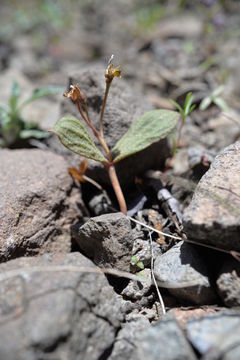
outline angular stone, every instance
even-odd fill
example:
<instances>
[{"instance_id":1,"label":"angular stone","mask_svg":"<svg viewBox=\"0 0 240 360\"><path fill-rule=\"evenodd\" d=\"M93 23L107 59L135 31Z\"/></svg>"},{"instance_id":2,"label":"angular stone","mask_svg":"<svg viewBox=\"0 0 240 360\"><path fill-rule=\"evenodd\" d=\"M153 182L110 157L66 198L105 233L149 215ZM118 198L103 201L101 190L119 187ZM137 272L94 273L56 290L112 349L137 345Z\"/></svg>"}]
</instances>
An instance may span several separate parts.
<instances>
[{"instance_id":1,"label":"angular stone","mask_svg":"<svg viewBox=\"0 0 240 360\"><path fill-rule=\"evenodd\" d=\"M2 150L0 153L0 213L0 262L20 256L29 255L51 251L60 252L68 252L71 248L70 225L82 215L78 205L82 204L80 192L73 188L72 180L67 171L67 164L63 158L50 152L35 149L27 150Z\"/></svg>"},{"instance_id":2,"label":"angular stone","mask_svg":"<svg viewBox=\"0 0 240 360\"><path fill-rule=\"evenodd\" d=\"M125 133L131 124L136 118L152 108L145 97L142 102L143 95L137 93L122 79L114 79L109 95L105 111L103 126L104 134L107 143L111 150L116 143ZM169 148L166 140L161 140L135 155L121 161L117 166L117 172L122 185L129 184L134 178L138 174L153 167L156 168L162 166L166 158L169 154ZM104 68L98 68L90 71L85 70L70 77L72 83L78 83L86 98L90 116L94 125L99 129L99 118L105 89ZM91 160L88 167L88 175L98 181L109 184L108 175L103 165ZM80 118L77 108L69 99L64 99L62 103L62 115L72 114ZM61 144L54 139L50 139L50 146L56 151L69 157L73 157Z\"/></svg>"},{"instance_id":3,"label":"angular stone","mask_svg":"<svg viewBox=\"0 0 240 360\"><path fill-rule=\"evenodd\" d=\"M154 273L159 287L166 288L175 296L180 299L199 305L212 303L216 300L216 296L209 282L207 269L196 248L183 242L180 242L162 255L159 255L155 261L154 266Z\"/></svg>"},{"instance_id":4,"label":"angular stone","mask_svg":"<svg viewBox=\"0 0 240 360\"><path fill-rule=\"evenodd\" d=\"M186 329L188 338L194 347L200 354L208 359L238 360L240 357L240 340L239 336L240 328L240 313L236 311L231 311L227 310L216 314L209 314L204 317L203 318L189 321Z\"/></svg>"},{"instance_id":5,"label":"angular stone","mask_svg":"<svg viewBox=\"0 0 240 360\"><path fill-rule=\"evenodd\" d=\"M141 271L139 275L140 275L141 282L139 282L131 280L127 286L121 293L123 296L134 301L139 300L148 293L149 293L152 286L151 270L149 269L145 269Z\"/></svg>"},{"instance_id":6,"label":"angular stone","mask_svg":"<svg viewBox=\"0 0 240 360\"><path fill-rule=\"evenodd\" d=\"M224 263L220 271L220 273L217 280L217 286L219 294L221 298L226 306L240 306L240 262L234 259L230 259Z\"/></svg>"},{"instance_id":7,"label":"angular stone","mask_svg":"<svg viewBox=\"0 0 240 360\"><path fill-rule=\"evenodd\" d=\"M142 316L134 321L127 322L119 332L116 338L111 356L110 355L109 360L122 360L131 359L136 347L136 339L138 334L145 331L150 325L150 324L148 320L143 318Z\"/></svg>"},{"instance_id":8,"label":"angular stone","mask_svg":"<svg viewBox=\"0 0 240 360\"><path fill-rule=\"evenodd\" d=\"M130 220L120 212L118 213L105 214L97 217L94 217L87 221L84 225L79 228L78 226L73 227L73 236L77 242L81 251L94 261L94 263L104 267L108 266L115 267L120 270L129 271L133 238L130 222Z\"/></svg>"},{"instance_id":9,"label":"angular stone","mask_svg":"<svg viewBox=\"0 0 240 360\"><path fill-rule=\"evenodd\" d=\"M154 360L160 358L167 360L196 360L196 357L183 332L178 325L175 320L171 319L165 319L157 322L152 326L148 327L145 331L141 331L141 333L137 336L137 340L135 343L135 349L131 358L132 360L145 359Z\"/></svg>"},{"instance_id":10,"label":"angular stone","mask_svg":"<svg viewBox=\"0 0 240 360\"><path fill-rule=\"evenodd\" d=\"M219 155L215 159L210 168L200 181L196 189L192 200L189 206L185 211L183 220L185 233L191 239L217 247L229 250L240 250L240 175L240 141L228 147Z\"/></svg>"},{"instance_id":11,"label":"angular stone","mask_svg":"<svg viewBox=\"0 0 240 360\"><path fill-rule=\"evenodd\" d=\"M109 285L104 275L94 270L98 270L92 262L79 253L72 253L55 256L48 254L32 258L19 258L0 265L0 358L7 360L17 359L21 360L40 359L78 359L95 360L105 357L115 340L115 333L120 327L120 323L123 319L118 298Z\"/></svg>"}]
</instances>

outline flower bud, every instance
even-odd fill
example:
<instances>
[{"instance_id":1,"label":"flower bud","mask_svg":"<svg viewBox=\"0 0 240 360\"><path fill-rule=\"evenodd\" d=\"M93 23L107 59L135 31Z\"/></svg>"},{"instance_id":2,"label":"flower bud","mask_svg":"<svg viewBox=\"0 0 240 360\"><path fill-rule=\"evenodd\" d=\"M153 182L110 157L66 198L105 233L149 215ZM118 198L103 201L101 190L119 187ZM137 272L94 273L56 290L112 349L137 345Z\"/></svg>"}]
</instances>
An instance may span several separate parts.
<instances>
[{"instance_id":1,"label":"flower bud","mask_svg":"<svg viewBox=\"0 0 240 360\"><path fill-rule=\"evenodd\" d=\"M70 85L70 89L72 89L68 92L65 92L63 95L68 98L70 98L72 101L77 102L75 101L80 101L80 103L85 103L85 99L84 94L83 94L78 86L79 85Z\"/></svg>"}]
</instances>

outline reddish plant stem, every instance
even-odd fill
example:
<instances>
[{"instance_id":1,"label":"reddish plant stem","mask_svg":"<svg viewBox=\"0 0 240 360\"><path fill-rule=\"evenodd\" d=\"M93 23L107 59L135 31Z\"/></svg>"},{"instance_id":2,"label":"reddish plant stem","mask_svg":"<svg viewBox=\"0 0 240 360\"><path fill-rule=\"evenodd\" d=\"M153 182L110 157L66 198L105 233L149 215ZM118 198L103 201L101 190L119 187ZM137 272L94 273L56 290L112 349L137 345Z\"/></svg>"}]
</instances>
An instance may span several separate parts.
<instances>
[{"instance_id":1,"label":"reddish plant stem","mask_svg":"<svg viewBox=\"0 0 240 360\"><path fill-rule=\"evenodd\" d=\"M110 165L108 168L108 171L109 175L113 188L115 192L116 197L117 197L121 212L126 215L127 215L127 208L124 196L122 192L121 186L120 186L119 182L114 165Z\"/></svg>"}]
</instances>

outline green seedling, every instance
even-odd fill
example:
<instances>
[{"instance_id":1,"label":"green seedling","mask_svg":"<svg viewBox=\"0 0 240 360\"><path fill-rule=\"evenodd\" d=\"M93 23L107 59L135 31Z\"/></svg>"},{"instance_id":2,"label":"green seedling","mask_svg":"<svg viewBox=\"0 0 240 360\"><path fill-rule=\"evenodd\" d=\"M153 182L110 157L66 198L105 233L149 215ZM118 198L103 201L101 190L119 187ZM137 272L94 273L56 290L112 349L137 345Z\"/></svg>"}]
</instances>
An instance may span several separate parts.
<instances>
[{"instance_id":1,"label":"green seedling","mask_svg":"<svg viewBox=\"0 0 240 360\"><path fill-rule=\"evenodd\" d=\"M141 270L142 270L144 269L144 265L142 261L140 261L138 257L135 255L131 257L131 262L130 262L132 266L136 266Z\"/></svg>"},{"instance_id":2,"label":"green seedling","mask_svg":"<svg viewBox=\"0 0 240 360\"><path fill-rule=\"evenodd\" d=\"M33 138L42 139L49 136L48 132L40 130L36 124L28 122L26 122L22 115L23 108L34 101L45 96L53 95L62 92L62 88L56 87L48 87L35 89L31 95L31 96L21 102L20 97L21 93L19 85L16 81L13 84L9 100L7 104L0 103L0 147L8 147L14 145L18 141L22 139L26 139Z\"/></svg>"},{"instance_id":3,"label":"green seedling","mask_svg":"<svg viewBox=\"0 0 240 360\"><path fill-rule=\"evenodd\" d=\"M203 99L200 104L199 108L203 111L207 109L211 104L215 104L219 109L225 112L229 112L229 108L225 101L222 99L221 94L222 94L224 90L224 86L219 86L218 88L214 90L211 94Z\"/></svg>"},{"instance_id":4,"label":"green seedling","mask_svg":"<svg viewBox=\"0 0 240 360\"><path fill-rule=\"evenodd\" d=\"M172 103L176 108L179 112L181 116L181 123L179 129L178 135L176 143L176 146L179 146L180 142L182 129L185 123L186 119L191 113L195 108L196 106L193 102L194 98L191 92L188 92L188 94L186 96L183 107L175 101L173 100L171 100Z\"/></svg>"},{"instance_id":5,"label":"green seedling","mask_svg":"<svg viewBox=\"0 0 240 360\"><path fill-rule=\"evenodd\" d=\"M76 105L79 111L82 121L71 115L65 116L56 123L53 130L58 136L63 145L72 151L86 158L92 159L103 164L107 170L121 210L125 215L127 212L126 204L116 172L115 165L120 161L144 149L154 143L166 137L176 126L178 119L178 113L170 110L154 110L146 113L134 121L127 132L116 144L110 152L110 150L105 140L103 130L103 123L104 113L110 88L114 77L121 77L121 70L119 66L115 68L112 63L112 56L105 72L105 92L99 119L99 128L95 127L89 115L87 104L85 97L78 85L71 85L71 90L63 95L71 99ZM91 131L96 142L94 142L83 122L85 122L87 126ZM100 145L101 151L96 145Z\"/></svg>"}]
</instances>

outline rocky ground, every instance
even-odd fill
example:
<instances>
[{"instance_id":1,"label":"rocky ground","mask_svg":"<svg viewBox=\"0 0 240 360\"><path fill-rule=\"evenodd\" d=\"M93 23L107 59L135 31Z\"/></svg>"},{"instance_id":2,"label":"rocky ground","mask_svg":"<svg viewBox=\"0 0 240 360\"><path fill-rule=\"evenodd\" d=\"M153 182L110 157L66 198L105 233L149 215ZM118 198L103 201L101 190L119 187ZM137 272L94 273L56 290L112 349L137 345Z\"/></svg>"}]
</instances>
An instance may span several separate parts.
<instances>
[{"instance_id":1,"label":"rocky ground","mask_svg":"<svg viewBox=\"0 0 240 360\"><path fill-rule=\"evenodd\" d=\"M118 164L117 171L128 205L128 217L120 213L105 169L94 161L89 161L87 175L101 185L103 191L88 183L81 183L68 174L69 167L78 165L82 159L64 148L53 134L41 141L33 139L0 149L0 360L66 360L70 359L103 360L147 359L180 360L238 360L240 356L240 160L239 14L240 8L237 1L200 1L194 5L189 1L129 1L121 0L40 2L36 0L23 6L16 2L3 1L0 6L0 102L7 104L13 81L19 81L23 99L37 86L56 85L66 88L70 82L78 82L86 96L91 117L98 120L104 93L104 73L109 56L115 53L115 62L122 64L122 79L114 79L104 118L104 130L109 147L113 147L137 117L146 111L156 108L174 109L171 98L183 105L186 94L192 91L196 108L186 120L177 153L173 155L173 142L170 136ZM61 114L77 114L73 103L59 95L42 99L29 105L22 114L27 120L37 122L42 129L50 130ZM213 91L224 85L217 104L212 103ZM200 110L201 100L211 98L208 109Z\"/></svg>"}]
</instances>

